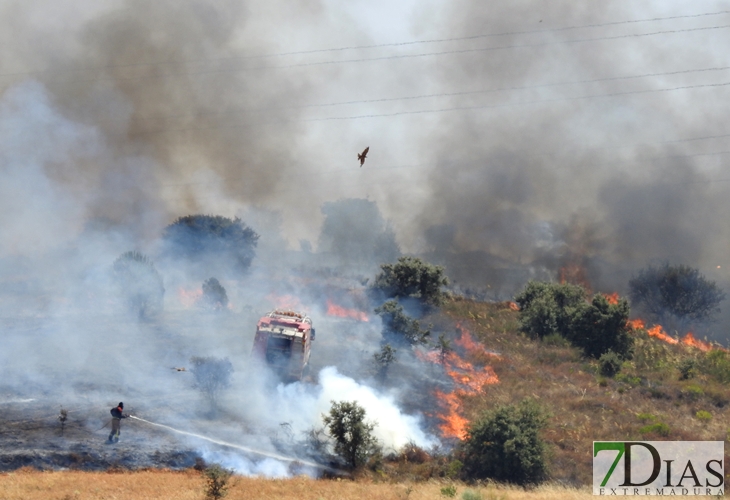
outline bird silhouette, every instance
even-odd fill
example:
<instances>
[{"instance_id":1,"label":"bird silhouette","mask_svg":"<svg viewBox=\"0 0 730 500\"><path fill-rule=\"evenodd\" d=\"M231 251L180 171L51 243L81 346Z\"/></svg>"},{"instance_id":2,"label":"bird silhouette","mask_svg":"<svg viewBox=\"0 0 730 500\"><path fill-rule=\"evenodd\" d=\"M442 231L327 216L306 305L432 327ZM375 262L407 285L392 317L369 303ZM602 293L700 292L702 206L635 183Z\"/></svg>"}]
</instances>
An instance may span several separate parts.
<instances>
[{"instance_id":1,"label":"bird silhouette","mask_svg":"<svg viewBox=\"0 0 730 500\"><path fill-rule=\"evenodd\" d=\"M360 166L362 167L364 163L366 158L369 151L369 146L365 148L362 153L358 154L357 157L360 162Z\"/></svg>"}]
</instances>

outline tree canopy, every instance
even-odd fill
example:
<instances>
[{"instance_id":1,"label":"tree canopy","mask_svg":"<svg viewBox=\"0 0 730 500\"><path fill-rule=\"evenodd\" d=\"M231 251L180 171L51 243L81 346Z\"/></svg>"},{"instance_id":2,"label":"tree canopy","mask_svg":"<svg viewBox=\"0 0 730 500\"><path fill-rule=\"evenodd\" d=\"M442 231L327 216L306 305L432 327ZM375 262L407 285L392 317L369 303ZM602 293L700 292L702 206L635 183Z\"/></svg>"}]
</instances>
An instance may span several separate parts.
<instances>
[{"instance_id":1,"label":"tree canopy","mask_svg":"<svg viewBox=\"0 0 730 500\"><path fill-rule=\"evenodd\" d=\"M546 426L548 415L538 404L531 400L524 400L518 405L505 405L486 412L468 428L467 436L462 445L464 472L469 479L493 479L497 481L514 483L522 485L537 483L545 479L547 472L546 446L539 433Z\"/></svg>"},{"instance_id":2,"label":"tree canopy","mask_svg":"<svg viewBox=\"0 0 730 500\"><path fill-rule=\"evenodd\" d=\"M350 402L346 401L337 402L333 401L328 415L322 417L329 434L335 440L335 451L346 463L352 470L364 465L377 448L377 441L373 434L374 424L365 421L366 411L355 401Z\"/></svg>"},{"instance_id":3,"label":"tree canopy","mask_svg":"<svg viewBox=\"0 0 730 500\"><path fill-rule=\"evenodd\" d=\"M434 305L440 305L445 297L441 288L449 284L449 279L445 276L443 267L430 264L416 257L405 256L399 258L396 263L380 265L381 271L376 277L372 288L379 291L391 298L406 297L415 297L427 304Z\"/></svg>"},{"instance_id":4,"label":"tree canopy","mask_svg":"<svg viewBox=\"0 0 730 500\"><path fill-rule=\"evenodd\" d=\"M633 304L649 315L655 320L666 325L667 322L676 322L679 328L683 328L689 323L708 320L719 311L719 304L725 298L725 294L714 281L707 280L698 270L686 265L672 265L666 263L659 265L651 265L643 269L629 281L629 296Z\"/></svg>"},{"instance_id":5,"label":"tree canopy","mask_svg":"<svg viewBox=\"0 0 730 500\"><path fill-rule=\"evenodd\" d=\"M194 261L204 260L212 257L219 260L227 260L236 271L244 271L249 268L254 257L259 235L238 218L231 219L221 216L199 215L189 215L178 219L164 229L162 237L165 244L166 253L177 258L183 258Z\"/></svg>"},{"instance_id":6,"label":"tree canopy","mask_svg":"<svg viewBox=\"0 0 730 500\"><path fill-rule=\"evenodd\" d=\"M383 325L383 339L388 343L398 345L411 344L409 345L426 344L430 335L430 330L423 330L420 325L419 321L412 318L405 313L403 307L395 300L390 300L375 309L375 313L379 315L382 319Z\"/></svg>"}]
</instances>

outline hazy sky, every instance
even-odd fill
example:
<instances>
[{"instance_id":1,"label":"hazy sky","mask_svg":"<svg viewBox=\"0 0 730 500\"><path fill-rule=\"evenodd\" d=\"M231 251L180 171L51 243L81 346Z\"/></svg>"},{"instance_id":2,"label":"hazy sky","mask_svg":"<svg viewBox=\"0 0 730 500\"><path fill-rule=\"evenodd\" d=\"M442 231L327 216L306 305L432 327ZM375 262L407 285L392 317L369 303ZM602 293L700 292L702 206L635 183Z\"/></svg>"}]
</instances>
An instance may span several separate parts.
<instances>
[{"instance_id":1,"label":"hazy sky","mask_svg":"<svg viewBox=\"0 0 730 500\"><path fill-rule=\"evenodd\" d=\"M1 244L4 252L23 252L42 244L29 233L77 235L92 219L102 218L148 241L177 216L199 212L234 216L256 207L279 212L292 248L302 239L317 241L324 202L353 197L373 199L393 226L403 251L418 252L440 247L483 252L523 264L565 254L596 256L632 269L656 258L680 261L712 270L725 262L730 235L724 216L728 208L726 103L728 94L730 17L723 2L610 2L590 3L530 1L284 2L119 0L106 2L75 0L61 4L26 0L0 4L0 140L4 145L5 191L15 196L0 202L0 227L15 240ZM355 154L370 145L368 161L360 169ZM444 229L449 241L433 239ZM19 200L38 199L29 206Z\"/></svg>"}]
</instances>

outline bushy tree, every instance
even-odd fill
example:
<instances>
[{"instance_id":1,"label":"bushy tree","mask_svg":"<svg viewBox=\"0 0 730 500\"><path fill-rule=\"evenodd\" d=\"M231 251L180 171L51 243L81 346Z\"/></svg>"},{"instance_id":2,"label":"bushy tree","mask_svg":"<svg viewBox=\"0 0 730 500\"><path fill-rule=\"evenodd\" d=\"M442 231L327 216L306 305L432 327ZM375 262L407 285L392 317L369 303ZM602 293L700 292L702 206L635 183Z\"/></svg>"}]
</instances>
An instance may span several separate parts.
<instances>
[{"instance_id":1,"label":"bushy tree","mask_svg":"<svg viewBox=\"0 0 730 500\"><path fill-rule=\"evenodd\" d=\"M247 226L238 218L231 219L221 216L199 215L189 215L178 219L164 229L162 236L166 253L177 258L183 258L193 261L206 260L212 258L219 260L223 259L230 263L235 271L242 272L249 268L255 255L255 250L259 236L254 230Z\"/></svg>"},{"instance_id":2,"label":"bushy tree","mask_svg":"<svg viewBox=\"0 0 730 500\"><path fill-rule=\"evenodd\" d=\"M388 343L392 343L396 345L402 345L405 343L412 345L427 343L431 331L421 329L420 322L408 316L404 311L403 307L394 300L389 300L373 311L381 317L383 324L383 338Z\"/></svg>"},{"instance_id":3,"label":"bushy tree","mask_svg":"<svg viewBox=\"0 0 730 500\"><path fill-rule=\"evenodd\" d=\"M405 256L399 258L396 263L380 265L381 270L374 280L373 288L380 291L390 298L407 297L415 297L427 304L434 305L440 305L445 297L441 288L448 285L449 281L445 275L443 267L430 264L416 257Z\"/></svg>"},{"instance_id":4,"label":"bushy tree","mask_svg":"<svg viewBox=\"0 0 730 500\"><path fill-rule=\"evenodd\" d=\"M365 409L358 405L356 401L349 402L345 401L338 402L332 401L332 405L328 415L323 415L322 418L329 434L335 440L335 453L339 455L351 469L355 469L365 464L370 456L376 452L378 447L376 439L373 435L374 424L365 421L366 413Z\"/></svg>"},{"instance_id":5,"label":"bushy tree","mask_svg":"<svg viewBox=\"0 0 730 500\"><path fill-rule=\"evenodd\" d=\"M209 399L214 405L220 392L224 389L230 386L230 377L234 370L232 365L228 358L202 357L192 357L190 361L192 365L191 371L194 375L196 381L196 385Z\"/></svg>"},{"instance_id":6,"label":"bushy tree","mask_svg":"<svg viewBox=\"0 0 730 500\"><path fill-rule=\"evenodd\" d=\"M623 297L615 304L610 303L603 294L596 294L590 304L584 302L579 304L573 311L570 320L568 338L572 344L583 349L586 355L595 358L600 358L602 354L612 351L624 359L630 359L633 355L634 338L631 334L627 323L630 311L628 303Z\"/></svg>"},{"instance_id":7,"label":"bushy tree","mask_svg":"<svg viewBox=\"0 0 730 500\"><path fill-rule=\"evenodd\" d=\"M691 323L710 319L719 309L719 304L725 298L725 294L714 281L707 280L698 270L686 265L671 265L666 263L656 266L650 266L639 271L638 275L629 281L629 296L633 304L652 317L652 319L667 326L671 324L682 331Z\"/></svg>"},{"instance_id":8,"label":"bushy tree","mask_svg":"<svg viewBox=\"0 0 730 500\"><path fill-rule=\"evenodd\" d=\"M557 333L565 337L569 334L572 316L576 308L586 301L586 290L578 285L530 281L522 292L514 298L520 309L520 315L519 319L521 331L533 337L542 338Z\"/></svg>"},{"instance_id":9,"label":"bushy tree","mask_svg":"<svg viewBox=\"0 0 730 500\"><path fill-rule=\"evenodd\" d=\"M613 377L621 371L623 361L621 357L612 351L607 351L600 356L599 361L600 372L602 376Z\"/></svg>"},{"instance_id":10,"label":"bushy tree","mask_svg":"<svg viewBox=\"0 0 730 500\"><path fill-rule=\"evenodd\" d=\"M225 289L216 278L212 277L205 281L202 286L202 302L203 306L209 309L218 310L225 309L228 304L228 297Z\"/></svg>"},{"instance_id":11,"label":"bushy tree","mask_svg":"<svg viewBox=\"0 0 730 500\"><path fill-rule=\"evenodd\" d=\"M205 483L205 496L206 500L219 500L225 497L228 493L228 484L230 479L233 474L233 471L224 468L217 464L205 468L203 472Z\"/></svg>"},{"instance_id":12,"label":"bushy tree","mask_svg":"<svg viewBox=\"0 0 730 500\"><path fill-rule=\"evenodd\" d=\"M138 251L129 251L118 257L113 264L113 274L118 292L130 311L143 319L151 317L162 311L163 307L164 287L162 278L150 259Z\"/></svg>"},{"instance_id":13,"label":"bushy tree","mask_svg":"<svg viewBox=\"0 0 730 500\"><path fill-rule=\"evenodd\" d=\"M547 470L546 446L540 435L540 431L546 426L548 415L538 404L531 400L525 400L518 405L505 405L486 412L476 421L469 426L466 438L462 444L463 464L463 471L468 479L489 479L523 485L538 483L546 478Z\"/></svg>"}]
</instances>

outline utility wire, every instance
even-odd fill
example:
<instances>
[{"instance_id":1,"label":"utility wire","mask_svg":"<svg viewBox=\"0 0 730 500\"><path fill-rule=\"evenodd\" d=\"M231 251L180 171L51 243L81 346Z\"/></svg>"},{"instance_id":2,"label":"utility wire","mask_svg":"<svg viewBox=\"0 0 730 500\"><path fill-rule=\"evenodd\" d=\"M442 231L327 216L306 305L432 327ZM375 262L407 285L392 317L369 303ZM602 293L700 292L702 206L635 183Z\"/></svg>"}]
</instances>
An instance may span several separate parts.
<instances>
[{"instance_id":1,"label":"utility wire","mask_svg":"<svg viewBox=\"0 0 730 500\"><path fill-rule=\"evenodd\" d=\"M363 50L381 48L473 40L496 37L558 32L581 29L591 29L630 24L705 17L729 14L729 10L695 14L639 19L577 25L554 28L546 28L535 30L522 30L481 34L459 37L439 38L388 43L363 45L346 46L330 48L295 51L211 59L183 60L145 62L98 67L70 69L62 70L68 72L77 72L150 66L197 64L212 62L230 62L244 60L274 58L297 55L306 55L331 52L339 52L351 50ZM59 70L53 69L28 72L0 73L0 77L21 76L30 76Z\"/></svg>"},{"instance_id":2,"label":"utility wire","mask_svg":"<svg viewBox=\"0 0 730 500\"><path fill-rule=\"evenodd\" d=\"M70 79L68 83L82 83L102 81L122 81L127 82L175 77L211 75L273 69L285 69L331 65L382 61L419 58L424 57L485 52L524 48L534 48L554 45L582 43L644 37L661 35L724 29L730 28L730 24L717 26L657 31L654 32L564 40L523 44L441 51L410 54L401 54L373 57L350 59L331 60L280 65L256 66L237 68L215 69L196 71L189 71L171 72L130 77L110 77ZM0 74L0 77L7 76L19 76L15 74Z\"/></svg>"}]
</instances>

